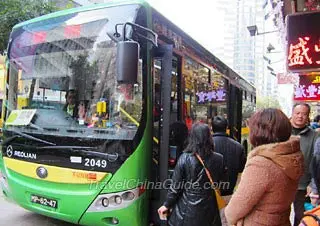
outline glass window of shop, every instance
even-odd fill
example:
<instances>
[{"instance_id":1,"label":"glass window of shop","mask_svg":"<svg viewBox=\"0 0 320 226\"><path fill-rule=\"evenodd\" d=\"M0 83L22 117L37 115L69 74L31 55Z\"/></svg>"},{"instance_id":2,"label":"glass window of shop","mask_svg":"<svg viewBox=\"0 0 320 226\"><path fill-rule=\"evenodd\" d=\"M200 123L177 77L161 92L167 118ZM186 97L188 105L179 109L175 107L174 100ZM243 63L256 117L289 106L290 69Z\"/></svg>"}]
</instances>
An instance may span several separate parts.
<instances>
[{"instance_id":1,"label":"glass window of shop","mask_svg":"<svg viewBox=\"0 0 320 226\"><path fill-rule=\"evenodd\" d=\"M222 115L227 117L227 113L226 102L227 98L226 85L226 81L221 74L214 70L212 70L210 74L210 69L206 67L191 59L186 57L184 60L184 66L183 75L185 88L184 97L184 117L189 128L191 127L192 123L199 121L201 122L210 123L211 118L216 115Z\"/></svg>"}]
</instances>

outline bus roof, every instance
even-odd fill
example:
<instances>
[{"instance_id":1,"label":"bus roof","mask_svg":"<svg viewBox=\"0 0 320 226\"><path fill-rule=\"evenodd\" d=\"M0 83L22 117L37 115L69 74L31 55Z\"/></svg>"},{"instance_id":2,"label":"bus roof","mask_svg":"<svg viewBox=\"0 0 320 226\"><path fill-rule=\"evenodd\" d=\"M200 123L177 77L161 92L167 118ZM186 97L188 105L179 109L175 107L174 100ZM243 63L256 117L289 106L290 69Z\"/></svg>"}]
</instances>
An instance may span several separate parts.
<instances>
[{"instance_id":1,"label":"bus roof","mask_svg":"<svg viewBox=\"0 0 320 226\"><path fill-rule=\"evenodd\" d=\"M14 29L30 24L36 22L47 19L49 19L74 13L99 9L107 7L120 5L133 4L138 4L143 5L147 7L150 6L147 1L141 0L110 0L109 2L105 3L88 5L64 10L62 10L48 14L38 17L28 20L17 24L12 28Z\"/></svg>"}]
</instances>

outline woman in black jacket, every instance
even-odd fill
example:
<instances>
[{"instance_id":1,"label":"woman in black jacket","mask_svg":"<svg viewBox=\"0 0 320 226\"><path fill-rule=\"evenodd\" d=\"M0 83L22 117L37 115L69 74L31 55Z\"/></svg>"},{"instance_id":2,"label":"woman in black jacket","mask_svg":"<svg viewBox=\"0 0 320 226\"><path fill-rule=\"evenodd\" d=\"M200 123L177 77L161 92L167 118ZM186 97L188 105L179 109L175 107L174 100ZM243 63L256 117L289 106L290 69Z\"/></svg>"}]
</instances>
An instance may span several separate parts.
<instances>
[{"instance_id":1,"label":"woman in black jacket","mask_svg":"<svg viewBox=\"0 0 320 226\"><path fill-rule=\"evenodd\" d=\"M211 185L204 168L196 157L195 153L199 154L216 184L221 179L224 170L223 163L223 158L221 154L215 153L213 151L213 143L209 127L205 124L197 123L193 125L190 133L188 145L184 152L180 157L175 168L172 179L172 185L171 185L165 202L158 210L159 216L163 218L172 208L172 212L169 218L169 226L193 226L197 225L206 226L221 226L221 221L214 191L211 187Z\"/></svg>"}]
</instances>

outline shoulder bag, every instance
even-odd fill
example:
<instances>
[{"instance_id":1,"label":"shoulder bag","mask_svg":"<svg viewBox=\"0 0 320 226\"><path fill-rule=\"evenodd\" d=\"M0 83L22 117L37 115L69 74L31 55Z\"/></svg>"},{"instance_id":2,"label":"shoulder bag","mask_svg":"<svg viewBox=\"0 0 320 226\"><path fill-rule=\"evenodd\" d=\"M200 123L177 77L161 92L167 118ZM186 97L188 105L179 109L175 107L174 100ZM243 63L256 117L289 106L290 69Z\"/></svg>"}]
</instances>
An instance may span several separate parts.
<instances>
[{"instance_id":1,"label":"shoulder bag","mask_svg":"<svg viewBox=\"0 0 320 226\"><path fill-rule=\"evenodd\" d=\"M205 166L203 161L199 155L200 154L195 153L195 155L200 162L204 168L208 178L209 178L211 185L215 192L216 199L219 210L224 208L226 206L226 202L225 201L222 197L220 193L220 190L214 186L213 178L212 178L210 173L208 169Z\"/></svg>"}]
</instances>

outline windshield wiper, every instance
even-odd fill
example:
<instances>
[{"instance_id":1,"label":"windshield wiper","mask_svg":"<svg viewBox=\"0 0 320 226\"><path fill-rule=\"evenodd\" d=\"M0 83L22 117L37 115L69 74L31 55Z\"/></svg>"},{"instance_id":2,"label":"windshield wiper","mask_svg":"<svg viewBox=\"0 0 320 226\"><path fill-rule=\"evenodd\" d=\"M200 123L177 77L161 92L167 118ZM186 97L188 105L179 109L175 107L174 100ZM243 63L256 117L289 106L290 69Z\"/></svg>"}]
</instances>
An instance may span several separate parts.
<instances>
[{"instance_id":1,"label":"windshield wiper","mask_svg":"<svg viewBox=\"0 0 320 226\"><path fill-rule=\"evenodd\" d=\"M2 141L1 145L3 145L3 146L7 144L8 143L9 143L17 138L22 137L18 135L15 135L11 137L3 141Z\"/></svg>"},{"instance_id":2,"label":"windshield wiper","mask_svg":"<svg viewBox=\"0 0 320 226\"><path fill-rule=\"evenodd\" d=\"M84 150L96 150L97 148L97 147L81 146L70 146L62 145L60 146L53 146L55 147L50 146L38 147L38 149L69 149Z\"/></svg>"},{"instance_id":3,"label":"windshield wiper","mask_svg":"<svg viewBox=\"0 0 320 226\"><path fill-rule=\"evenodd\" d=\"M45 130L41 127L34 124L30 122L28 125L29 127L35 129L43 131Z\"/></svg>"},{"instance_id":4,"label":"windshield wiper","mask_svg":"<svg viewBox=\"0 0 320 226\"><path fill-rule=\"evenodd\" d=\"M53 143L52 143L48 141L37 138L22 132L14 130L6 130L8 131L16 133L18 135L15 135L7 139L2 142L2 145L4 145L16 139L16 138L23 137L28 139L31 140L35 141L49 145L54 146L57 144Z\"/></svg>"}]
</instances>

